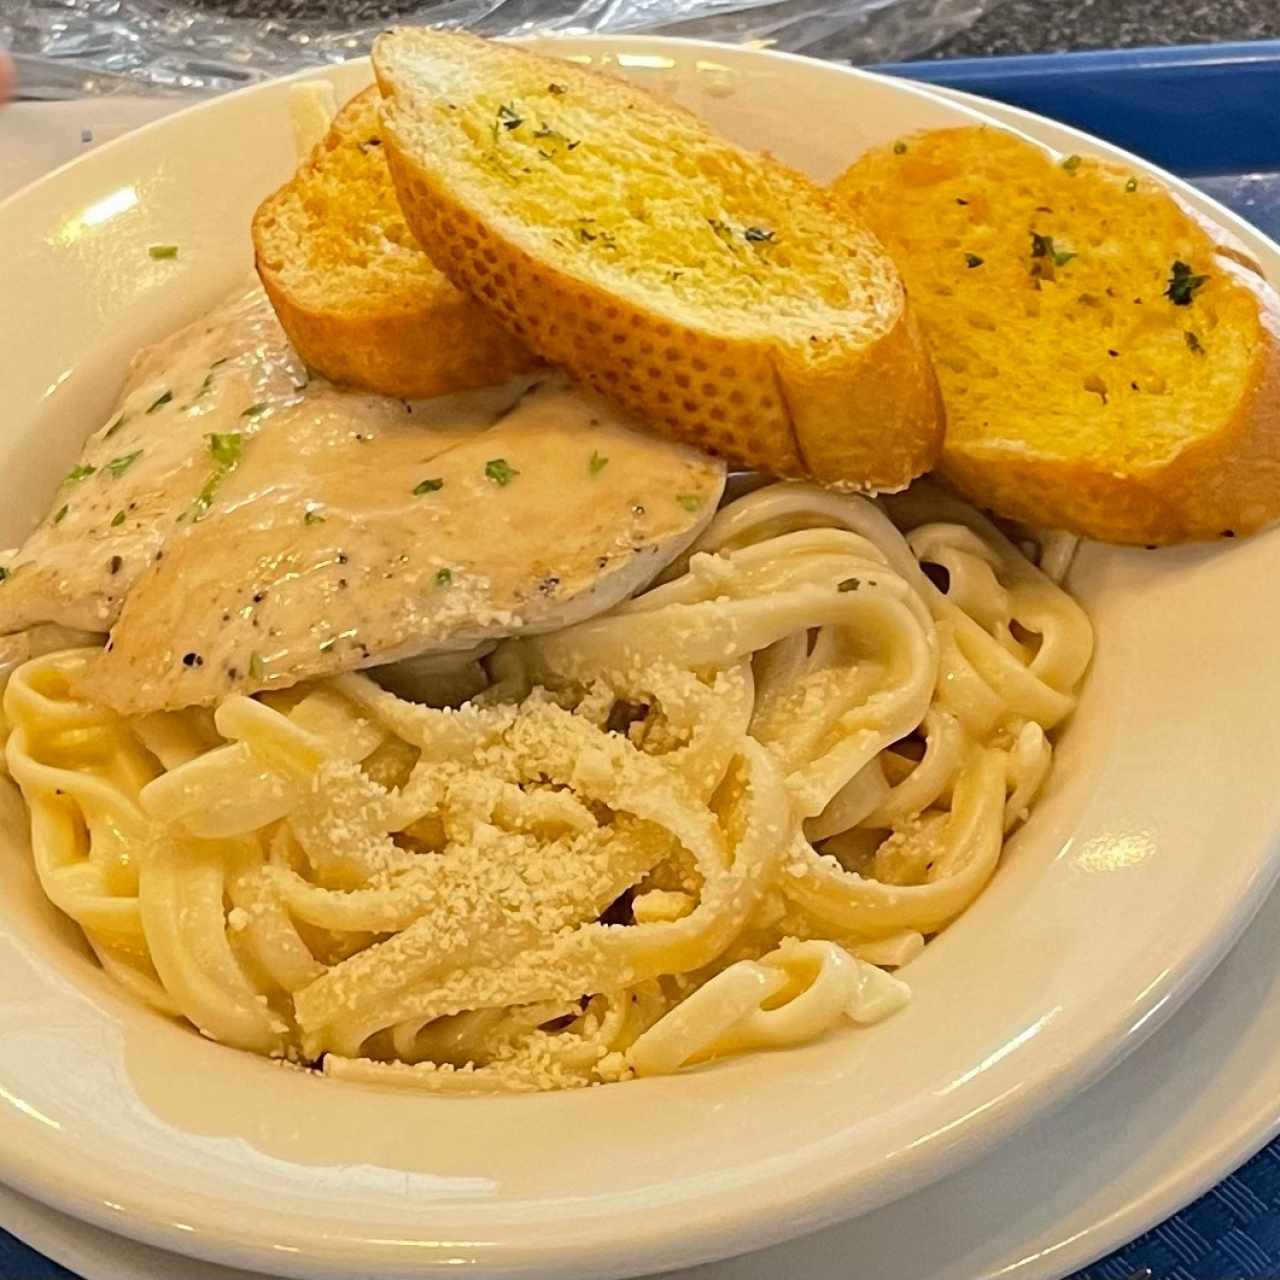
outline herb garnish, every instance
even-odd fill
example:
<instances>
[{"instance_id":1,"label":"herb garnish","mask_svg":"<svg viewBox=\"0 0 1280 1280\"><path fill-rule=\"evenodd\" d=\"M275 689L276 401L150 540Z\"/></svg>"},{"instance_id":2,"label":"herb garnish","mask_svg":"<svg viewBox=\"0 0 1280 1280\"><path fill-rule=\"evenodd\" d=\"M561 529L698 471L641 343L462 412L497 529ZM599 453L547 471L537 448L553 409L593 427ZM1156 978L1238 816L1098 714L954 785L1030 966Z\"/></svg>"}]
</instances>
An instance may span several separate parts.
<instances>
[{"instance_id":1,"label":"herb garnish","mask_svg":"<svg viewBox=\"0 0 1280 1280\"><path fill-rule=\"evenodd\" d=\"M242 432L210 433L206 438L210 454L215 464L215 470L204 485L189 508L178 516L179 522L190 518L194 523L202 520L209 510L218 489L228 476L237 468L242 457L244 440Z\"/></svg>"},{"instance_id":2,"label":"herb garnish","mask_svg":"<svg viewBox=\"0 0 1280 1280\"><path fill-rule=\"evenodd\" d=\"M146 412L150 414L155 412L173 399L173 394L172 390L166 390L147 408Z\"/></svg>"},{"instance_id":3,"label":"herb garnish","mask_svg":"<svg viewBox=\"0 0 1280 1280\"><path fill-rule=\"evenodd\" d=\"M143 450L139 449L131 453L119 456L106 463L102 469L118 477L128 470L141 455Z\"/></svg>"},{"instance_id":4,"label":"herb garnish","mask_svg":"<svg viewBox=\"0 0 1280 1280\"><path fill-rule=\"evenodd\" d=\"M1171 266L1171 277L1164 292L1174 305L1183 306L1190 305L1196 293L1210 277L1205 274L1193 274L1190 265L1176 260Z\"/></svg>"},{"instance_id":5,"label":"herb garnish","mask_svg":"<svg viewBox=\"0 0 1280 1280\"><path fill-rule=\"evenodd\" d=\"M56 525L60 523L68 514L69 506L65 503L56 513L53 518L52 523Z\"/></svg>"},{"instance_id":6,"label":"herb garnish","mask_svg":"<svg viewBox=\"0 0 1280 1280\"><path fill-rule=\"evenodd\" d=\"M984 259L977 255L972 253L966 253L965 258L966 264L968 268L973 269L984 265Z\"/></svg>"},{"instance_id":7,"label":"herb garnish","mask_svg":"<svg viewBox=\"0 0 1280 1280\"><path fill-rule=\"evenodd\" d=\"M843 593L857 591L861 585L861 580L856 577L850 577L838 583L837 588L838 592Z\"/></svg>"},{"instance_id":8,"label":"herb garnish","mask_svg":"<svg viewBox=\"0 0 1280 1280\"><path fill-rule=\"evenodd\" d=\"M94 466L87 464L77 464L68 473L64 479L63 483L74 483L93 475L97 471Z\"/></svg>"},{"instance_id":9,"label":"herb garnish","mask_svg":"<svg viewBox=\"0 0 1280 1280\"><path fill-rule=\"evenodd\" d=\"M260 402L252 405L245 409L240 416L249 419L256 419L266 412L269 406L266 402Z\"/></svg>"},{"instance_id":10,"label":"herb garnish","mask_svg":"<svg viewBox=\"0 0 1280 1280\"><path fill-rule=\"evenodd\" d=\"M608 457L593 450L588 466L590 476L596 476L606 467L609 461Z\"/></svg>"},{"instance_id":11,"label":"herb garnish","mask_svg":"<svg viewBox=\"0 0 1280 1280\"><path fill-rule=\"evenodd\" d=\"M264 664L260 655L256 651L250 655L248 667L248 673L251 680L259 680L263 678L264 672Z\"/></svg>"},{"instance_id":12,"label":"herb garnish","mask_svg":"<svg viewBox=\"0 0 1280 1280\"><path fill-rule=\"evenodd\" d=\"M1032 242L1031 253L1031 258L1036 259L1050 258L1055 266L1062 266L1077 256L1076 252L1063 251L1055 249L1053 237L1032 232L1031 237Z\"/></svg>"},{"instance_id":13,"label":"herb garnish","mask_svg":"<svg viewBox=\"0 0 1280 1280\"><path fill-rule=\"evenodd\" d=\"M8 580L10 576L10 570L5 566L0 566L0 584Z\"/></svg>"},{"instance_id":14,"label":"herb garnish","mask_svg":"<svg viewBox=\"0 0 1280 1280\"><path fill-rule=\"evenodd\" d=\"M899 141L894 143L893 148L893 153L896 155L903 155L907 150L907 146L905 142Z\"/></svg>"},{"instance_id":15,"label":"herb garnish","mask_svg":"<svg viewBox=\"0 0 1280 1280\"><path fill-rule=\"evenodd\" d=\"M1195 354L1202 355L1205 353L1204 348L1196 334L1192 330L1187 330L1184 334L1186 344L1190 351Z\"/></svg>"},{"instance_id":16,"label":"herb garnish","mask_svg":"<svg viewBox=\"0 0 1280 1280\"><path fill-rule=\"evenodd\" d=\"M501 127L508 131L518 128L523 122L523 118L514 109L512 105L503 104L498 107L497 117Z\"/></svg>"},{"instance_id":17,"label":"herb garnish","mask_svg":"<svg viewBox=\"0 0 1280 1280\"><path fill-rule=\"evenodd\" d=\"M175 259L178 255L178 246L175 244L153 244L148 247L148 253L151 258L156 260Z\"/></svg>"},{"instance_id":18,"label":"herb garnish","mask_svg":"<svg viewBox=\"0 0 1280 1280\"><path fill-rule=\"evenodd\" d=\"M315 509L308 508L304 514L304 524L309 526L325 522L325 518Z\"/></svg>"},{"instance_id":19,"label":"herb garnish","mask_svg":"<svg viewBox=\"0 0 1280 1280\"><path fill-rule=\"evenodd\" d=\"M676 502L687 511L692 512L698 511L703 504L703 499L695 494L676 494Z\"/></svg>"},{"instance_id":20,"label":"herb garnish","mask_svg":"<svg viewBox=\"0 0 1280 1280\"><path fill-rule=\"evenodd\" d=\"M414 487L412 493L418 497L427 493L439 491L444 486L444 480L440 478L431 478L423 480Z\"/></svg>"},{"instance_id":21,"label":"herb garnish","mask_svg":"<svg viewBox=\"0 0 1280 1280\"><path fill-rule=\"evenodd\" d=\"M238 433L210 433L207 437L210 454L218 465L229 470L238 465L242 455L243 435Z\"/></svg>"},{"instance_id":22,"label":"herb garnish","mask_svg":"<svg viewBox=\"0 0 1280 1280\"><path fill-rule=\"evenodd\" d=\"M501 487L505 487L520 473L511 467L504 458L495 458L485 463L485 476Z\"/></svg>"},{"instance_id":23,"label":"herb garnish","mask_svg":"<svg viewBox=\"0 0 1280 1280\"><path fill-rule=\"evenodd\" d=\"M126 513L123 508L115 513L110 522L111 527L118 527L123 524L126 518Z\"/></svg>"},{"instance_id":24,"label":"herb garnish","mask_svg":"<svg viewBox=\"0 0 1280 1280\"><path fill-rule=\"evenodd\" d=\"M435 576L435 581L437 585L442 587L450 585L453 577L452 570L446 567L438 570Z\"/></svg>"},{"instance_id":25,"label":"herb garnish","mask_svg":"<svg viewBox=\"0 0 1280 1280\"><path fill-rule=\"evenodd\" d=\"M1135 193L1138 189L1138 181L1136 177L1130 177L1124 187L1125 193Z\"/></svg>"},{"instance_id":26,"label":"herb garnish","mask_svg":"<svg viewBox=\"0 0 1280 1280\"><path fill-rule=\"evenodd\" d=\"M1061 168L1067 172L1074 174L1081 164L1081 155L1073 154L1065 158L1061 163Z\"/></svg>"},{"instance_id":27,"label":"herb garnish","mask_svg":"<svg viewBox=\"0 0 1280 1280\"><path fill-rule=\"evenodd\" d=\"M744 239L750 243L774 243L777 239L774 231L751 226L744 229Z\"/></svg>"},{"instance_id":28,"label":"herb garnish","mask_svg":"<svg viewBox=\"0 0 1280 1280\"><path fill-rule=\"evenodd\" d=\"M548 85L548 92L555 96L561 96L567 92L566 86L554 82Z\"/></svg>"}]
</instances>

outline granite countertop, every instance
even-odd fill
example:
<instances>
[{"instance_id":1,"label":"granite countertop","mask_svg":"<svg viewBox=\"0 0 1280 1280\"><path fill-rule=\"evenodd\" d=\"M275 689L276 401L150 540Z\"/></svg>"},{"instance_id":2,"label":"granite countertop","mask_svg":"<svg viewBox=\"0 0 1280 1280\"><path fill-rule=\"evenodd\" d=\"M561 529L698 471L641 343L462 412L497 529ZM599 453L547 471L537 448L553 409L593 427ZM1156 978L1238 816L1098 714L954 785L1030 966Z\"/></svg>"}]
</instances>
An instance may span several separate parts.
<instances>
[{"instance_id":1,"label":"granite countertop","mask_svg":"<svg viewBox=\"0 0 1280 1280\"><path fill-rule=\"evenodd\" d=\"M993 8L972 27L921 56L932 57L971 57L1147 45L1204 43L1280 38L1280 0L997 0ZM344 21L351 25L391 20L424 7L423 0L194 0L197 7L231 16Z\"/></svg>"},{"instance_id":2,"label":"granite countertop","mask_svg":"<svg viewBox=\"0 0 1280 1280\"><path fill-rule=\"evenodd\" d=\"M929 52L927 57L964 57L1052 52L1115 47L1208 43L1280 38L1280 0L1004 0L973 26Z\"/></svg>"}]
</instances>

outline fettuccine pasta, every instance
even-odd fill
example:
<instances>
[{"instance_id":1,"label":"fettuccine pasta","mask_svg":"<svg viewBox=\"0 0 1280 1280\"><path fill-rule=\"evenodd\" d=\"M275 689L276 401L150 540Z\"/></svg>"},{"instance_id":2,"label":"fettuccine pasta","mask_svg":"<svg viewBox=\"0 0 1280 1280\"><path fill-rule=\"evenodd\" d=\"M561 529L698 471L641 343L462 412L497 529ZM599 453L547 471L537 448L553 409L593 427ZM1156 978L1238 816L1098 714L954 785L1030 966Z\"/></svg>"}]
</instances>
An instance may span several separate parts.
<instances>
[{"instance_id":1,"label":"fettuccine pasta","mask_svg":"<svg viewBox=\"0 0 1280 1280\"><path fill-rule=\"evenodd\" d=\"M461 654L470 701L451 706L461 682L442 664L389 681L409 700L356 673L191 710L124 718L84 700L76 690L93 648L63 648L31 658L11 673L4 698L7 766L30 807L33 857L47 897L80 925L104 968L133 994L228 1046L316 1065L332 1076L444 1092L556 1089L670 1072L735 1052L799 1044L846 1022L873 1023L909 998L898 971L975 900L996 869L1007 833L1025 819L1051 767L1050 733L1067 717L1092 650L1091 625L1073 600L979 514L926 484L881 502L777 483L730 503L659 584L604 615L549 635L508 640L486 655Z\"/></svg>"}]
</instances>

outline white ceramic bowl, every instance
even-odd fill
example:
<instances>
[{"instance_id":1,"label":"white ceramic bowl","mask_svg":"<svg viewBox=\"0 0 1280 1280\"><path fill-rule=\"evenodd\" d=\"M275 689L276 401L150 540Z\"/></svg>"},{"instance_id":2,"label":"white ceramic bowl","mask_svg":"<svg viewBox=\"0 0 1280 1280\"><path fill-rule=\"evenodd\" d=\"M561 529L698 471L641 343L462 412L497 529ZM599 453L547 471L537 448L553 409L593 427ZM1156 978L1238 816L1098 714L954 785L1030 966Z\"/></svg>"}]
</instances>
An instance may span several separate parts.
<instances>
[{"instance_id":1,"label":"white ceramic bowl","mask_svg":"<svg viewBox=\"0 0 1280 1280\"><path fill-rule=\"evenodd\" d=\"M28 865L20 805L0 791L0 1180L88 1221L172 1250L307 1280L417 1276L450 1268L482 1276L620 1277L744 1251L867 1210L957 1167L1105 1071L1156 1027L1211 969L1257 907L1280 866L1280 736L1273 731L1279 690L1269 653L1280 628L1280 586L1269 570L1280 544L1275 533L1237 544L1156 554L1086 547L1071 581L1098 624L1099 652L1080 708L1063 741L1052 786L981 900L910 968L914 1003L888 1022L785 1053L749 1056L680 1076L565 1095L465 1100L417 1097L318 1079L219 1047L136 1006L100 974L70 926L43 903ZM0 390L8 414L0 430L0 542L21 537L112 398L129 354L214 302L249 267L248 217L292 165L283 83L258 87L172 117L82 159L0 206ZM608 64L673 94L729 133L828 179L864 146L908 129L980 119L967 109L909 85L791 57L687 42L638 38L559 40L559 52ZM1189 190L1187 197L1234 227L1280 279L1280 251ZM368 79L362 62L329 73L344 94ZM151 261L147 244L179 243L178 260Z\"/></svg>"}]
</instances>

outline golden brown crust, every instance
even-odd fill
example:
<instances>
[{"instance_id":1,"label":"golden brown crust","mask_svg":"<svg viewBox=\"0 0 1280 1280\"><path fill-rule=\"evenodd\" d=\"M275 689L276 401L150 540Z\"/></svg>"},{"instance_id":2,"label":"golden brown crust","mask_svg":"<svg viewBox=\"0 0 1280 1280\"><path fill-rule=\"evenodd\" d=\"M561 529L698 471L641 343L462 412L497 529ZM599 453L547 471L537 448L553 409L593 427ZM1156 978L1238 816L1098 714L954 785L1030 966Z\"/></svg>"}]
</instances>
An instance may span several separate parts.
<instances>
[{"instance_id":1,"label":"golden brown crust","mask_svg":"<svg viewBox=\"0 0 1280 1280\"><path fill-rule=\"evenodd\" d=\"M329 133L290 180L258 207L252 225L256 269L287 336L308 366L335 383L398 398L417 399L496 384L541 364L480 306L460 292L416 249L404 265L390 258L360 266L368 247L351 240L342 271L369 274L370 288L356 293L324 288L323 267L312 268L308 254L319 259L342 239L337 221L342 215L329 200L308 198L339 150L364 147L358 178L346 178L343 195L373 223L400 223L381 151L371 150L368 138L377 136L378 89L373 85L342 108ZM323 252L305 241L323 236L327 243ZM384 226L393 245L401 226Z\"/></svg>"},{"instance_id":2,"label":"golden brown crust","mask_svg":"<svg viewBox=\"0 0 1280 1280\"><path fill-rule=\"evenodd\" d=\"M296 301L277 276L256 257L255 266L285 332L307 365L336 384L403 399L428 398L468 389L496 385L517 374L537 367L541 363L484 310L451 287L440 297L408 298L403 308L379 307L357 315L334 309L311 309Z\"/></svg>"},{"instance_id":3,"label":"golden brown crust","mask_svg":"<svg viewBox=\"0 0 1280 1280\"><path fill-rule=\"evenodd\" d=\"M945 414L940 389L914 309L904 295L902 316L890 331L862 353L861 360L831 376L799 364L789 368L783 359L781 379L807 473L840 488L840 478L859 468L865 479L861 487L888 492L902 487L904 476L915 477L934 465L943 434Z\"/></svg>"},{"instance_id":4,"label":"golden brown crust","mask_svg":"<svg viewBox=\"0 0 1280 1280\"><path fill-rule=\"evenodd\" d=\"M741 466L848 487L901 488L931 464L941 444L940 405L928 353L907 310L902 286L877 245L870 243L896 298L884 299L878 315L889 315L881 337L866 345L830 340L831 357L817 360L776 340L717 328L714 305L695 321L656 293L651 301L624 296L552 253L530 248L493 216L496 210L459 192L437 164L427 163L397 114L400 88L377 55L374 68L392 109L384 111L384 136L391 173L408 226L454 283L480 301L529 348L635 413L662 435L711 451ZM621 105L640 94L631 87L541 58L546 74ZM806 197L831 205L834 236L849 220L824 193L780 165L779 180L804 185Z\"/></svg>"}]
</instances>

